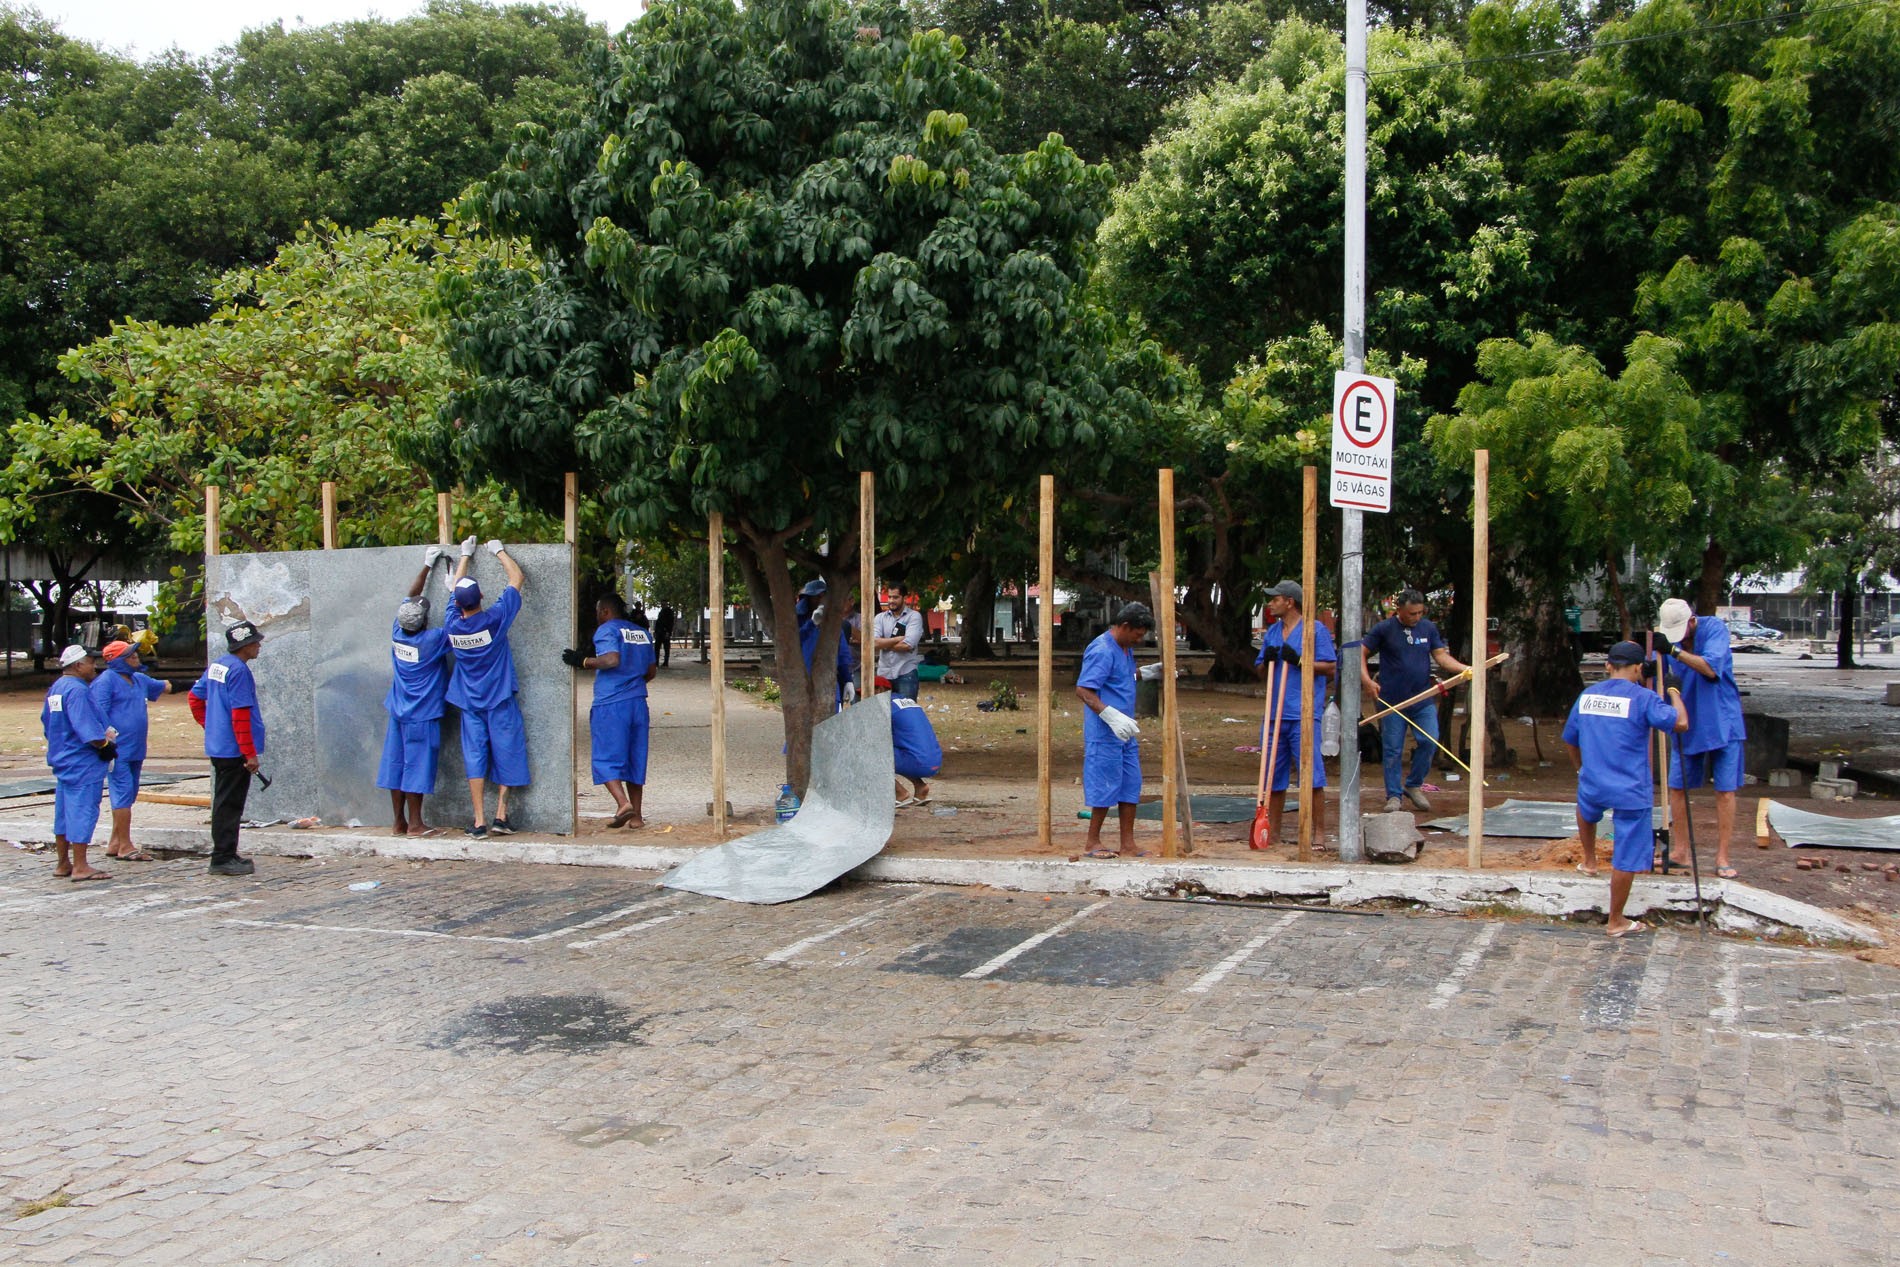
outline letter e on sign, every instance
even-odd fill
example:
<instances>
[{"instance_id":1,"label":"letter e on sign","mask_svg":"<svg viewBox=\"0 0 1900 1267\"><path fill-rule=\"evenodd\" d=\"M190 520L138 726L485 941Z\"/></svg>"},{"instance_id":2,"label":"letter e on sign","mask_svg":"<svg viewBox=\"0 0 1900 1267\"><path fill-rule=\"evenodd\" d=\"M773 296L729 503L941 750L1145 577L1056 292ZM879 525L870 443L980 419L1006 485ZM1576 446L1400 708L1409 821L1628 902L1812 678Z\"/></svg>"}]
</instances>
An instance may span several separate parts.
<instances>
[{"instance_id":1,"label":"letter e on sign","mask_svg":"<svg viewBox=\"0 0 1900 1267\"><path fill-rule=\"evenodd\" d=\"M1342 372L1336 372L1331 449L1330 505L1339 508L1386 513L1391 510L1392 451L1396 417L1396 384L1392 379Z\"/></svg>"}]
</instances>

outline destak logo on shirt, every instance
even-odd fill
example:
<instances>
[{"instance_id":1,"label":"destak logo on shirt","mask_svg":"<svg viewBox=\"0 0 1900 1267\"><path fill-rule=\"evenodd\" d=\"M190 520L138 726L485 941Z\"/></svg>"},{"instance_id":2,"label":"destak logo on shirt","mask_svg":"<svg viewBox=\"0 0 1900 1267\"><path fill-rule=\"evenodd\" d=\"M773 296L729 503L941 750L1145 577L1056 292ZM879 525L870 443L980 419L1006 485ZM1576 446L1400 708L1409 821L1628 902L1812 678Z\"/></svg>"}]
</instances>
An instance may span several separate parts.
<instances>
[{"instance_id":1,"label":"destak logo on shirt","mask_svg":"<svg viewBox=\"0 0 1900 1267\"><path fill-rule=\"evenodd\" d=\"M226 683L228 678L229 666L219 663L210 666L207 671L207 677L211 680L221 684Z\"/></svg>"},{"instance_id":2,"label":"destak logo on shirt","mask_svg":"<svg viewBox=\"0 0 1900 1267\"><path fill-rule=\"evenodd\" d=\"M1585 694L1579 698L1579 714L1587 716L1614 717L1626 719L1630 717L1630 699L1625 696L1618 696Z\"/></svg>"},{"instance_id":3,"label":"destak logo on shirt","mask_svg":"<svg viewBox=\"0 0 1900 1267\"><path fill-rule=\"evenodd\" d=\"M475 633L467 634L451 635L449 639L451 646L458 650L473 650L490 645L493 640L490 631L482 630Z\"/></svg>"},{"instance_id":4,"label":"destak logo on shirt","mask_svg":"<svg viewBox=\"0 0 1900 1267\"><path fill-rule=\"evenodd\" d=\"M63 700L64 698L62 694L54 694L48 697L48 707L50 712L55 713L63 713Z\"/></svg>"},{"instance_id":5,"label":"destak logo on shirt","mask_svg":"<svg viewBox=\"0 0 1900 1267\"><path fill-rule=\"evenodd\" d=\"M623 644L634 645L647 645L651 642L646 631L635 628L622 629L620 634Z\"/></svg>"},{"instance_id":6,"label":"destak logo on shirt","mask_svg":"<svg viewBox=\"0 0 1900 1267\"><path fill-rule=\"evenodd\" d=\"M392 641L392 651L395 658L406 663L413 664L419 663L420 656L418 648L401 642Z\"/></svg>"}]
</instances>

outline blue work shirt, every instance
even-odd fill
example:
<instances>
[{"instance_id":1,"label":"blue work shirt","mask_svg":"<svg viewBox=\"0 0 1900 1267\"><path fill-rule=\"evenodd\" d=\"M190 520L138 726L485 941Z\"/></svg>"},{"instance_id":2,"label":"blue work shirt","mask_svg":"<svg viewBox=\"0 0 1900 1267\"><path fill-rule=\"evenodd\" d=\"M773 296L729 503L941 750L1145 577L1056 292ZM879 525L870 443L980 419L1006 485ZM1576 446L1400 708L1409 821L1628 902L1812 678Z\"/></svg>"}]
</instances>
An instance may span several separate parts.
<instances>
[{"instance_id":1,"label":"blue work shirt","mask_svg":"<svg viewBox=\"0 0 1900 1267\"><path fill-rule=\"evenodd\" d=\"M1395 615L1379 622L1363 637L1364 654L1378 654L1377 678L1383 703L1392 704L1412 697L1431 688L1434 678L1432 671L1433 653L1448 646L1432 620L1421 618L1409 630Z\"/></svg>"},{"instance_id":2,"label":"blue work shirt","mask_svg":"<svg viewBox=\"0 0 1900 1267\"><path fill-rule=\"evenodd\" d=\"M1300 667L1279 662L1276 657L1283 642L1288 643L1297 651L1301 650L1304 638L1304 619L1294 625L1290 637L1286 636L1283 625L1276 620L1266 631L1255 665L1266 664L1269 651L1274 652L1275 662L1266 679L1269 695L1283 721L1298 721L1302 716L1300 701ZM1337 653L1332 635L1324 625L1315 623L1314 665L1337 662ZM1314 703L1315 712L1323 715L1326 704L1328 680L1316 673ZM1288 670L1283 707L1280 703L1280 684L1276 670Z\"/></svg>"},{"instance_id":3,"label":"blue work shirt","mask_svg":"<svg viewBox=\"0 0 1900 1267\"><path fill-rule=\"evenodd\" d=\"M1104 706L1117 709L1132 719L1136 708L1136 665L1132 650L1123 647L1117 642L1111 629L1098 636L1086 648L1076 685L1095 691ZM1113 732L1094 710L1084 708L1084 742L1119 743Z\"/></svg>"},{"instance_id":4,"label":"blue work shirt","mask_svg":"<svg viewBox=\"0 0 1900 1267\"><path fill-rule=\"evenodd\" d=\"M801 653L807 672L811 672L821 628L813 613L815 609L802 597L796 608ZM854 617L848 617L841 631L836 663L837 700L842 701L844 684L854 680L857 661L852 648Z\"/></svg>"},{"instance_id":5,"label":"blue work shirt","mask_svg":"<svg viewBox=\"0 0 1900 1267\"><path fill-rule=\"evenodd\" d=\"M403 722L440 720L449 683L448 634L445 628L419 630L413 634L403 631L398 623L392 622L392 681L384 702L391 719Z\"/></svg>"},{"instance_id":6,"label":"blue work shirt","mask_svg":"<svg viewBox=\"0 0 1900 1267\"><path fill-rule=\"evenodd\" d=\"M934 777L940 771L943 757L940 743L929 720L927 711L919 702L903 698L891 697L895 773L911 779Z\"/></svg>"},{"instance_id":7,"label":"blue work shirt","mask_svg":"<svg viewBox=\"0 0 1900 1267\"><path fill-rule=\"evenodd\" d=\"M594 655L603 656L617 652L620 658L618 668L598 668L594 685L594 703L599 704L646 697L648 693L647 673L656 661L652 641L647 630L622 619L610 619L597 627L593 637Z\"/></svg>"},{"instance_id":8,"label":"blue work shirt","mask_svg":"<svg viewBox=\"0 0 1900 1267\"><path fill-rule=\"evenodd\" d=\"M1581 749L1582 756L1578 778L1578 797L1597 806L1614 809L1647 809L1655 802L1649 755L1650 731L1673 731L1676 719L1675 708L1651 689L1622 679L1610 679L1586 688L1574 703L1562 733L1563 742Z\"/></svg>"},{"instance_id":9,"label":"blue work shirt","mask_svg":"<svg viewBox=\"0 0 1900 1267\"><path fill-rule=\"evenodd\" d=\"M165 684L118 661L110 661L87 690L109 727L117 732L115 743L119 758L129 761L143 761L147 756L149 728L148 703L159 698L165 692Z\"/></svg>"},{"instance_id":10,"label":"blue work shirt","mask_svg":"<svg viewBox=\"0 0 1900 1267\"><path fill-rule=\"evenodd\" d=\"M90 744L106 738L107 723L90 694L87 683L72 675L62 674L48 689L40 718L47 743L47 762L58 778L94 775L103 770L106 762Z\"/></svg>"},{"instance_id":11,"label":"blue work shirt","mask_svg":"<svg viewBox=\"0 0 1900 1267\"><path fill-rule=\"evenodd\" d=\"M206 711L204 747L207 756L217 758L241 758L245 755L237 744L231 716L233 708L250 708L250 731L256 752L261 755L266 751L266 727L258 702L254 678L248 664L235 654L227 654L208 667L206 673L191 689L191 693L205 701Z\"/></svg>"},{"instance_id":12,"label":"blue work shirt","mask_svg":"<svg viewBox=\"0 0 1900 1267\"><path fill-rule=\"evenodd\" d=\"M1730 632L1723 620L1698 616L1686 650L1705 659L1718 676L1713 682L1685 664L1675 665L1691 727L1681 735L1681 751L1686 755L1719 750L1746 738L1739 689L1734 679Z\"/></svg>"},{"instance_id":13,"label":"blue work shirt","mask_svg":"<svg viewBox=\"0 0 1900 1267\"><path fill-rule=\"evenodd\" d=\"M447 696L448 702L465 709L486 710L499 706L518 692L518 684L507 632L522 608L520 591L509 585L489 608L466 615L458 608L450 612L445 628L456 661Z\"/></svg>"}]
</instances>

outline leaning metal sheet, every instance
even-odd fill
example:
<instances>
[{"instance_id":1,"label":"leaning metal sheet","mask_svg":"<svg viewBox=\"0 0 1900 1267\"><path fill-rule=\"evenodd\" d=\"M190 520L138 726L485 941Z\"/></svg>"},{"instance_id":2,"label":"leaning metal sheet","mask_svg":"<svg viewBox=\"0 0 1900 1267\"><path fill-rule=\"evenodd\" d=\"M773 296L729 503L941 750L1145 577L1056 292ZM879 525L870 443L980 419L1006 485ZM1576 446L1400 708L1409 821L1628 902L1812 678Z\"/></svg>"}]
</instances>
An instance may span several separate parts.
<instances>
[{"instance_id":1,"label":"leaning metal sheet","mask_svg":"<svg viewBox=\"0 0 1900 1267\"><path fill-rule=\"evenodd\" d=\"M1837 848L1900 851L1900 816L1852 820L1814 813L1768 800L1768 824L1791 848L1806 845Z\"/></svg>"},{"instance_id":2,"label":"leaning metal sheet","mask_svg":"<svg viewBox=\"0 0 1900 1267\"><path fill-rule=\"evenodd\" d=\"M804 803L791 821L705 851L660 879L662 886L759 905L792 901L815 891L878 854L890 837L894 820L894 770L889 695L883 693L822 721L814 730L810 781Z\"/></svg>"},{"instance_id":3,"label":"leaning metal sheet","mask_svg":"<svg viewBox=\"0 0 1900 1267\"><path fill-rule=\"evenodd\" d=\"M374 785L388 718L382 702L391 680L390 633L394 615L421 565L423 546L220 556L212 560L208 644L213 659L224 654L223 628L239 619L252 618L267 635L254 669L269 742L260 767L273 781L269 790L253 785L246 816L256 819L320 817L328 824L387 824L391 816L390 795ZM575 626L570 546L510 545L526 579L523 609L510 632L534 783L510 796L510 819L525 830L565 833L574 831L573 672L558 659ZM447 709L435 791L425 802L425 818L434 825L469 826L473 820L461 756L458 713ZM455 552L452 547L426 589L432 628L442 625ZM471 569L490 602L506 582L498 559L480 550Z\"/></svg>"},{"instance_id":4,"label":"leaning metal sheet","mask_svg":"<svg viewBox=\"0 0 1900 1267\"><path fill-rule=\"evenodd\" d=\"M1577 835L1576 808L1574 802L1547 802L1508 800L1498 806L1486 807L1484 814L1484 831L1489 838L1564 839ZM1462 835L1468 831L1468 815L1430 820L1420 826ZM1599 836L1606 839L1614 836L1612 815L1607 812L1598 826Z\"/></svg>"}]
</instances>

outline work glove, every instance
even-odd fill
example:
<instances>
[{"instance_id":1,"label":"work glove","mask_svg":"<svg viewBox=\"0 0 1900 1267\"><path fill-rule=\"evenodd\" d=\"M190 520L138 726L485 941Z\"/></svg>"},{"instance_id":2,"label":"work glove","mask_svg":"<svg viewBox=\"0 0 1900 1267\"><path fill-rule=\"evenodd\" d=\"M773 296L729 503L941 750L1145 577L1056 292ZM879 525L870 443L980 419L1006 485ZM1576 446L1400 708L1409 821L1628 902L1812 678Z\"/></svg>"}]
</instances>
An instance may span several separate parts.
<instances>
[{"instance_id":1,"label":"work glove","mask_svg":"<svg viewBox=\"0 0 1900 1267\"><path fill-rule=\"evenodd\" d=\"M1283 644L1280 649L1280 658L1283 663L1293 667L1298 667L1302 661L1298 648L1290 644Z\"/></svg>"},{"instance_id":2,"label":"work glove","mask_svg":"<svg viewBox=\"0 0 1900 1267\"><path fill-rule=\"evenodd\" d=\"M855 703L857 699L857 688L855 682L847 682L843 688L843 700L846 705L851 705Z\"/></svg>"},{"instance_id":3,"label":"work glove","mask_svg":"<svg viewBox=\"0 0 1900 1267\"><path fill-rule=\"evenodd\" d=\"M492 554L498 556L504 551L505 547L503 542L498 539L491 539L485 543L485 548Z\"/></svg>"},{"instance_id":4,"label":"work glove","mask_svg":"<svg viewBox=\"0 0 1900 1267\"><path fill-rule=\"evenodd\" d=\"M103 761L112 762L119 753L115 742L109 740L97 748L96 752Z\"/></svg>"},{"instance_id":5,"label":"work glove","mask_svg":"<svg viewBox=\"0 0 1900 1267\"><path fill-rule=\"evenodd\" d=\"M584 662L587 654L581 649L564 649L561 653L562 662L572 668L580 669L585 667Z\"/></svg>"},{"instance_id":6,"label":"work glove","mask_svg":"<svg viewBox=\"0 0 1900 1267\"><path fill-rule=\"evenodd\" d=\"M1132 718L1112 707L1103 707L1098 715L1119 741L1126 742L1140 736L1139 727Z\"/></svg>"},{"instance_id":7,"label":"work glove","mask_svg":"<svg viewBox=\"0 0 1900 1267\"><path fill-rule=\"evenodd\" d=\"M432 569L441 558L444 552L444 547L437 545L432 545L425 550L425 568Z\"/></svg>"},{"instance_id":8,"label":"work glove","mask_svg":"<svg viewBox=\"0 0 1900 1267\"><path fill-rule=\"evenodd\" d=\"M1658 632L1650 635L1652 648L1660 656L1668 656L1672 654L1674 646L1668 638Z\"/></svg>"},{"instance_id":9,"label":"work glove","mask_svg":"<svg viewBox=\"0 0 1900 1267\"><path fill-rule=\"evenodd\" d=\"M1162 676L1163 666L1159 661L1139 667L1138 676L1143 680L1152 681L1157 680Z\"/></svg>"},{"instance_id":10,"label":"work glove","mask_svg":"<svg viewBox=\"0 0 1900 1267\"><path fill-rule=\"evenodd\" d=\"M470 535L460 543L460 558L471 558L477 549L478 539L475 535Z\"/></svg>"}]
</instances>

